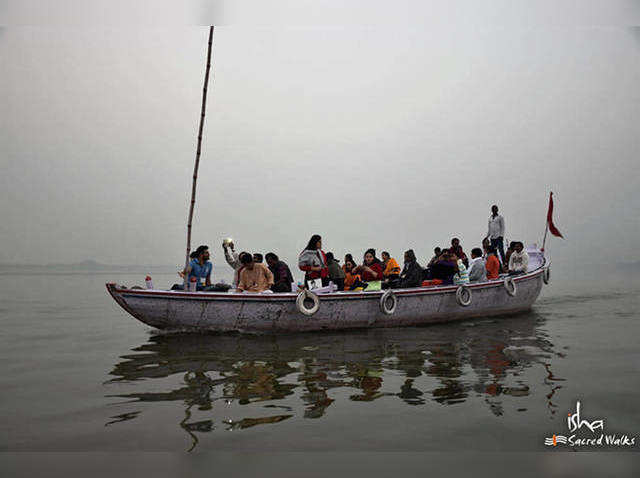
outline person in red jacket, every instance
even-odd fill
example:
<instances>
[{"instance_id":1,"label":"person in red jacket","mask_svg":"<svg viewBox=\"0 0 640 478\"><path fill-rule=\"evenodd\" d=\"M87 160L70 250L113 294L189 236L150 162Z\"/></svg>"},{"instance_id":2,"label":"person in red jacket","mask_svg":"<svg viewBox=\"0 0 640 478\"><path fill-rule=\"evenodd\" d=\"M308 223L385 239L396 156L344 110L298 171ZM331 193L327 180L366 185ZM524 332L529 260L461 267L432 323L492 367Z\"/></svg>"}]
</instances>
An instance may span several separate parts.
<instances>
[{"instance_id":1,"label":"person in red jacket","mask_svg":"<svg viewBox=\"0 0 640 478\"><path fill-rule=\"evenodd\" d=\"M382 263L375 255L375 249L369 249L365 252L363 265L357 267L355 272L361 276L362 280L368 284L367 290L381 290L381 282L383 278L383 270Z\"/></svg>"},{"instance_id":2,"label":"person in red jacket","mask_svg":"<svg viewBox=\"0 0 640 478\"><path fill-rule=\"evenodd\" d=\"M322 249L322 240L321 236L316 234L312 236L304 250L300 253L298 265L299 265L299 269L305 272L305 284L310 280L321 279L323 287L329 284L329 274L326 256Z\"/></svg>"}]
</instances>

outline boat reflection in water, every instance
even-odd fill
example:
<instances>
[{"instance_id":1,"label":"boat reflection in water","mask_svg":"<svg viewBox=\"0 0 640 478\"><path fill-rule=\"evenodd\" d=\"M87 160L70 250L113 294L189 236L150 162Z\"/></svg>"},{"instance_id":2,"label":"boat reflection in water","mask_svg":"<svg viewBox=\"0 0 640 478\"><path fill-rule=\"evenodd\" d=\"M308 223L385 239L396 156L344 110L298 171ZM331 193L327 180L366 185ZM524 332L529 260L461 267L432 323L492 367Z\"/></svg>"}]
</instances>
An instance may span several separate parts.
<instances>
[{"instance_id":1,"label":"boat reflection in water","mask_svg":"<svg viewBox=\"0 0 640 478\"><path fill-rule=\"evenodd\" d=\"M562 355L549 340L544 328L544 317L532 312L515 317L417 328L379 329L346 332L269 336L176 334L158 333L113 367L110 373L114 378L105 384L110 390L109 397L128 398L128 403L177 401L184 407L184 418L179 425L192 437L194 447L198 440L197 434L218 429L242 429L299 418L318 419L346 401L371 402L383 397L397 398L398 406L422 406L432 401L445 405L462 403L473 397L482 401L497 417L503 413L503 397L527 397L534 387L542 387L549 412L554 413L553 395L561 387L562 379L552 376L549 359ZM112 417L108 425L138 418L140 409ZM231 406L240 418L231 419L224 416ZM535 383L528 383L528 375L537 377ZM547 378L540 382L540 368ZM159 392L165 381L169 389Z\"/></svg>"}]
</instances>

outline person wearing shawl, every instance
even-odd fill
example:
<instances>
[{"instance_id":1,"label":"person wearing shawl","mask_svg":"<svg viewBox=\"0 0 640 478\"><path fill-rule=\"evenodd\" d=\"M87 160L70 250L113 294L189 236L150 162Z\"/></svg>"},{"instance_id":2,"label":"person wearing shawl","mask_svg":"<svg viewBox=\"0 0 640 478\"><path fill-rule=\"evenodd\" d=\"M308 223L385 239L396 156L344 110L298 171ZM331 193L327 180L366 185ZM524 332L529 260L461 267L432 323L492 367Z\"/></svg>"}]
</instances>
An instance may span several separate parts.
<instances>
[{"instance_id":1,"label":"person wearing shawl","mask_svg":"<svg viewBox=\"0 0 640 478\"><path fill-rule=\"evenodd\" d=\"M352 254L348 253L345 256L342 268L345 273L347 272L346 267L347 262L350 262L354 264L354 268L356 263L355 260L353 258Z\"/></svg>"},{"instance_id":2,"label":"person wearing shawl","mask_svg":"<svg viewBox=\"0 0 640 478\"><path fill-rule=\"evenodd\" d=\"M346 276L345 272L339 264L338 260L334 256L333 252L327 252L326 255L329 274L329 279L338 287L338 291L342 291L344 288L344 281Z\"/></svg>"},{"instance_id":3,"label":"person wearing shawl","mask_svg":"<svg viewBox=\"0 0 640 478\"><path fill-rule=\"evenodd\" d=\"M360 275L354 273L356 266L355 262L351 259L347 259L343 267L345 272L344 287L344 291L352 290L357 289L355 288L366 286L361 280Z\"/></svg>"},{"instance_id":4,"label":"person wearing shawl","mask_svg":"<svg viewBox=\"0 0 640 478\"><path fill-rule=\"evenodd\" d=\"M449 252L456 255L458 259L461 259L466 268L468 265L468 259L462 248L460 244L460 240L457 238L453 238L451 241L451 247L449 250Z\"/></svg>"},{"instance_id":5,"label":"person wearing shawl","mask_svg":"<svg viewBox=\"0 0 640 478\"><path fill-rule=\"evenodd\" d=\"M365 252L363 265L357 267L355 272L361 276L362 280L368 284L367 291L376 290L381 290L382 286L383 270L382 262L375 257L375 249L370 248Z\"/></svg>"},{"instance_id":6,"label":"person wearing shawl","mask_svg":"<svg viewBox=\"0 0 640 478\"><path fill-rule=\"evenodd\" d=\"M469 283L469 274L463 260L458 258L456 263L457 267L457 271L453 277L453 285L463 285Z\"/></svg>"},{"instance_id":7,"label":"person wearing shawl","mask_svg":"<svg viewBox=\"0 0 640 478\"><path fill-rule=\"evenodd\" d=\"M487 249L487 255L485 267L486 269L486 275L488 280L493 280L499 278L500 268L500 264L495 247L489 246Z\"/></svg>"},{"instance_id":8,"label":"person wearing shawl","mask_svg":"<svg viewBox=\"0 0 640 478\"><path fill-rule=\"evenodd\" d=\"M400 273L398 287L401 288L408 288L420 286L422 282L423 270L417 261L414 251L411 249L404 252L404 266L402 272Z\"/></svg>"},{"instance_id":9,"label":"person wearing shawl","mask_svg":"<svg viewBox=\"0 0 640 478\"><path fill-rule=\"evenodd\" d=\"M305 272L305 285L310 280L321 279L323 287L329 284L329 273L327 265L326 255L322 250L322 240L321 236L316 234L312 236L304 250L300 253L298 261L299 269Z\"/></svg>"},{"instance_id":10,"label":"person wearing shawl","mask_svg":"<svg viewBox=\"0 0 640 478\"><path fill-rule=\"evenodd\" d=\"M391 280L396 278L400 275L401 269L397 262L394 258L390 256L389 252L383 251L381 255L383 264L383 275L385 280Z\"/></svg>"},{"instance_id":11,"label":"person wearing shawl","mask_svg":"<svg viewBox=\"0 0 640 478\"><path fill-rule=\"evenodd\" d=\"M274 277L274 283L271 287L272 292L292 292L292 284L294 280L290 270L287 264L279 259L279 258L274 252L270 252L265 255L265 257L268 267Z\"/></svg>"},{"instance_id":12,"label":"person wearing shawl","mask_svg":"<svg viewBox=\"0 0 640 478\"><path fill-rule=\"evenodd\" d=\"M457 271L457 261L458 259L456 255L451 253L448 249L444 249L436 262L432 266L430 269L431 273L433 279L438 279L443 281L443 284L448 285L453 283L453 276Z\"/></svg>"}]
</instances>

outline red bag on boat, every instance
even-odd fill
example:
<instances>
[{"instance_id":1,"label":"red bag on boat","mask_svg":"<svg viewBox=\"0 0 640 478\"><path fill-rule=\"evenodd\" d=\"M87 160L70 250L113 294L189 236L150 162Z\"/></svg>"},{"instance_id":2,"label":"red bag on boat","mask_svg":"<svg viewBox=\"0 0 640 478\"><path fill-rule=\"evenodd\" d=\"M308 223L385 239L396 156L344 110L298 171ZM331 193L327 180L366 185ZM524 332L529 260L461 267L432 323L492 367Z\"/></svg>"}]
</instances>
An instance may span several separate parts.
<instances>
[{"instance_id":1,"label":"red bag on boat","mask_svg":"<svg viewBox=\"0 0 640 478\"><path fill-rule=\"evenodd\" d=\"M440 285L444 282L443 281L439 279L434 279L432 280L427 280L423 281L421 285L424 287Z\"/></svg>"}]
</instances>

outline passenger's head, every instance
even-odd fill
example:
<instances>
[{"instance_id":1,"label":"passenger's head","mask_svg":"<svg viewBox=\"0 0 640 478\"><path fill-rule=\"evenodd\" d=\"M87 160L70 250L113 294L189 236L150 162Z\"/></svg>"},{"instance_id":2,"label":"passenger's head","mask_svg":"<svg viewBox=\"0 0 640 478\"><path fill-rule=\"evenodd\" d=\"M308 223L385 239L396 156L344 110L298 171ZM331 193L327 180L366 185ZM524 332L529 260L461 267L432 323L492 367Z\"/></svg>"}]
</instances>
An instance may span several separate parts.
<instances>
[{"instance_id":1,"label":"passenger's head","mask_svg":"<svg viewBox=\"0 0 640 478\"><path fill-rule=\"evenodd\" d=\"M471 257L474 258L481 257L482 255L482 250L479 248L473 248L471 251Z\"/></svg>"},{"instance_id":2,"label":"passenger's head","mask_svg":"<svg viewBox=\"0 0 640 478\"><path fill-rule=\"evenodd\" d=\"M353 260L352 259L349 259L345 260L345 268L347 272L348 272L352 271L355 267L355 264Z\"/></svg>"},{"instance_id":3,"label":"passenger's head","mask_svg":"<svg viewBox=\"0 0 640 478\"><path fill-rule=\"evenodd\" d=\"M375 251L372 249L370 249L365 252L364 257L364 262L366 265L370 265L374 263L375 257Z\"/></svg>"},{"instance_id":4,"label":"passenger's head","mask_svg":"<svg viewBox=\"0 0 640 478\"><path fill-rule=\"evenodd\" d=\"M493 254L494 256L497 252L496 248L492 246L488 246L486 249L488 254Z\"/></svg>"},{"instance_id":5,"label":"passenger's head","mask_svg":"<svg viewBox=\"0 0 640 478\"><path fill-rule=\"evenodd\" d=\"M195 259L202 260L206 261L210 259L209 249L207 245L200 245L197 249L190 254L190 258Z\"/></svg>"},{"instance_id":6,"label":"passenger's head","mask_svg":"<svg viewBox=\"0 0 640 478\"><path fill-rule=\"evenodd\" d=\"M279 260L278 256L274 253L270 252L265 255L265 259L268 265L272 267L276 265L277 264Z\"/></svg>"},{"instance_id":7,"label":"passenger's head","mask_svg":"<svg viewBox=\"0 0 640 478\"><path fill-rule=\"evenodd\" d=\"M263 255L260 253L254 253L253 256L253 261L257 263L262 263L263 261Z\"/></svg>"},{"instance_id":8,"label":"passenger's head","mask_svg":"<svg viewBox=\"0 0 640 478\"><path fill-rule=\"evenodd\" d=\"M404 262L412 262L416 261L416 257L414 252L412 249L408 249L410 250L405 251L404 256Z\"/></svg>"},{"instance_id":9,"label":"passenger's head","mask_svg":"<svg viewBox=\"0 0 640 478\"><path fill-rule=\"evenodd\" d=\"M321 236L316 234L311 237L306 247L305 246L305 250L314 250L321 249L322 247L322 240Z\"/></svg>"},{"instance_id":10,"label":"passenger's head","mask_svg":"<svg viewBox=\"0 0 640 478\"><path fill-rule=\"evenodd\" d=\"M460 240L457 238L452 238L451 242L451 246L455 248L457 248L460 244Z\"/></svg>"},{"instance_id":11,"label":"passenger's head","mask_svg":"<svg viewBox=\"0 0 640 478\"><path fill-rule=\"evenodd\" d=\"M347 253L349 254L346 254L344 259L345 265L347 261L355 262L354 261L352 255L352 254Z\"/></svg>"},{"instance_id":12,"label":"passenger's head","mask_svg":"<svg viewBox=\"0 0 640 478\"><path fill-rule=\"evenodd\" d=\"M369 248L365 253L364 257L366 258L366 256L368 255L372 255L374 262L376 258L376 252L374 248ZM365 262L366 262L366 260L365 258Z\"/></svg>"},{"instance_id":13,"label":"passenger's head","mask_svg":"<svg viewBox=\"0 0 640 478\"><path fill-rule=\"evenodd\" d=\"M498 213L498 206L496 205L492 205L491 210L493 215L497 215Z\"/></svg>"},{"instance_id":14,"label":"passenger's head","mask_svg":"<svg viewBox=\"0 0 640 478\"><path fill-rule=\"evenodd\" d=\"M326 255L327 262L333 262L335 258L334 259L334 254L331 252L327 252Z\"/></svg>"},{"instance_id":15,"label":"passenger's head","mask_svg":"<svg viewBox=\"0 0 640 478\"><path fill-rule=\"evenodd\" d=\"M517 243L516 241L512 241L511 243L510 241L509 248L510 250L514 250L515 248L516 243Z\"/></svg>"},{"instance_id":16,"label":"passenger's head","mask_svg":"<svg viewBox=\"0 0 640 478\"><path fill-rule=\"evenodd\" d=\"M253 260L253 256L250 253L246 252L241 252L239 256L239 259L242 265L250 269L252 269L254 264Z\"/></svg>"},{"instance_id":17,"label":"passenger's head","mask_svg":"<svg viewBox=\"0 0 640 478\"><path fill-rule=\"evenodd\" d=\"M387 262L390 258L390 256L389 252L385 251L384 250L381 254L382 261Z\"/></svg>"},{"instance_id":18,"label":"passenger's head","mask_svg":"<svg viewBox=\"0 0 640 478\"><path fill-rule=\"evenodd\" d=\"M443 250L439 247L435 247L434 249L434 253L436 257L441 255L442 251Z\"/></svg>"},{"instance_id":19,"label":"passenger's head","mask_svg":"<svg viewBox=\"0 0 640 478\"><path fill-rule=\"evenodd\" d=\"M521 253L524 248L524 247L523 243L518 241L518 242L515 243L514 248L516 252Z\"/></svg>"}]
</instances>

